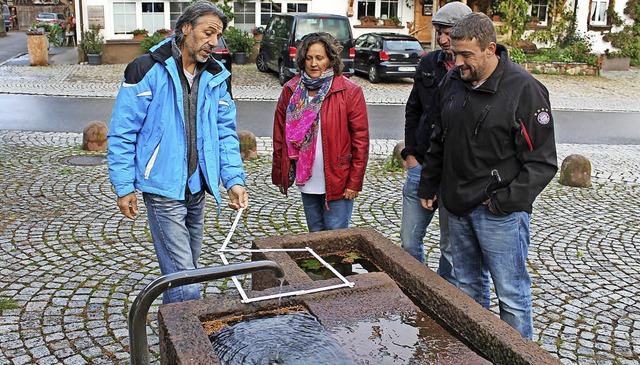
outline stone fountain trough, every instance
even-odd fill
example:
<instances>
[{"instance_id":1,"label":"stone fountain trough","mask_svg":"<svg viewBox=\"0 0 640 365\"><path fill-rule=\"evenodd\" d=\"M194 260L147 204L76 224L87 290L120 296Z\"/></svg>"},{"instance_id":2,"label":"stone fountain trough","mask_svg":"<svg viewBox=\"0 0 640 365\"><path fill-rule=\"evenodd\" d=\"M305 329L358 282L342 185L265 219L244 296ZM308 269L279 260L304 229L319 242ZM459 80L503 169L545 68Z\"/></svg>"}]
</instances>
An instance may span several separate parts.
<instances>
[{"instance_id":1,"label":"stone fountain trough","mask_svg":"<svg viewBox=\"0 0 640 365\"><path fill-rule=\"evenodd\" d=\"M164 305L159 310L161 364L220 364L208 337L211 324L226 318L240 318L268 312L281 308L302 308L314 315L322 325L359 364L382 364L390 358L362 358L358 352L358 341L367 342L368 350L394 351L393 345L383 343L383 334L395 331L405 332L387 320L403 316L418 316L423 331L426 327L428 334L420 350L407 350L407 346L395 348L404 362L387 362L395 364L525 364L546 365L562 363L532 341L522 338L519 333L425 266L420 263L375 230L366 227L259 239L253 242L253 249L295 249L309 247L322 256L355 251L381 270L347 277L355 286L290 297L243 304L236 298L220 295L194 301ZM340 279L313 280L295 263L305 252L253 252L252 260L272 260L281 265L285 273L285 284L283 288L271 272L252 273L252 290L250 296L255 297L293 291L303 291L341 283ZM355 338L348 333L357 332L358 326L364 326L372 335L362 339ZM444 342L448 348L442 352L436 347Z\"/></svg>"}]
</instances>

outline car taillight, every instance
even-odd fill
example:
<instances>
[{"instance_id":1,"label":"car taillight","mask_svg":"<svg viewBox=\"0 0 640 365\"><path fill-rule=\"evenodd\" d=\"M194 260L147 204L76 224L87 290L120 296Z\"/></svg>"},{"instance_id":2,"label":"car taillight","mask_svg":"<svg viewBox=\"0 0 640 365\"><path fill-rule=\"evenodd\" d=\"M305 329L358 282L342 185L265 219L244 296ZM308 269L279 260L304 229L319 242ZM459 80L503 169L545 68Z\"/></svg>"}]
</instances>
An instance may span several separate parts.
<instances>
[{"instance_id":1,"label":"car taillight","mask_svg":"<svg viewBox=\"0 0 640 365\"><path fill-rule=\"evenodd\" d=\"M355 57L355 48L353 47L349 49L349 57L350 59L354 59Z\"/></svg>"},{"instance_id":2,"label":"car taillight","mask_svg":"<svg viewBox=\"0 0 640 365\"><path fill-rule=\"evenodd\" d=\"M224 48L219 48L221 49L216 49L212 52L215 54L229 54L229 53L228 49Z\"/></svg>"},{"instance_id":3,"label":"car taillight","mask_svg":"<svg viewBox=\"0 0 640 365\"><path fill-rule=\"evenodd\" d=\"M388 53L384 51L380 51L379 53L379 57L381 61L389 61L390 59L390 57Z\"/></svg>"},{"instance_id":4,"label":"car taillight","mask_svg":"<svg viewBox=\"0 0 640 365\"><path fill-rule=\"evenodd\" d=\"M289 48L289 58L294 59L295 59L297 51L297 48L292 46L290 47Z\"/></svg>"}]
</instances>

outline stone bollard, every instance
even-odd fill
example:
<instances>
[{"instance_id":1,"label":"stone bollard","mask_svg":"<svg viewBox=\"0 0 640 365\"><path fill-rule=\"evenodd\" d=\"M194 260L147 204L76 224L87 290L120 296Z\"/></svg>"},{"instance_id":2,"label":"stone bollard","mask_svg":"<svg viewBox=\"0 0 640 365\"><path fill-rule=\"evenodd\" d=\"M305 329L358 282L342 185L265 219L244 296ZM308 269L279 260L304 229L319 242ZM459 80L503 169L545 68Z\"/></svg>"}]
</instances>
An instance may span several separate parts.
<instances>
[{"instance_id":1,"label":"stone bollard","mask_svg":"<svg viewBox=\"0 0 640 365\"><path fill-rule=\"evenodd\" d=\"M96 151L103 151L107 149L107 137L108 129L105 123L98 121L90 121L85 127L83 131L83 142L82 146L83 150Z\"/></svg>"},{"instance_id":2,"label":"stone bollard","mask_svg":"<svg viewBox=\"0 0 640 365\"><path fill-rule=\"evenodd\" d=\"M573 154L566 157L562 162L559 181L560 184L572 187L591 187L591 162L585 157L578 154Z\"/></svg>"},{"instance_id":3,"label":"stone bollard","mask_svg":"<svg viewBox=\"0 0 640 365\"><path fill-rule=\"evenodd\" d=\"M405 141L401 141L396 144L392 153L391 159L391 163L392 165L401 167L405 170L407 169L406 165L406 161L402 158L401 153L402 151L405 147Z\"/></svg>"},{"instance_id":4,"label":"stone bollard","mask_svg":"<svg viewBox=\"0 0 640 365\"><path fill-rule=\"evenodd\" d=\"M258 157L257 152L257 145L256 138L251 132L247 131L238 131L238 135L240 143L240 152L243 160L247 160L254 159Z\"/></svg>"}]
</instances>

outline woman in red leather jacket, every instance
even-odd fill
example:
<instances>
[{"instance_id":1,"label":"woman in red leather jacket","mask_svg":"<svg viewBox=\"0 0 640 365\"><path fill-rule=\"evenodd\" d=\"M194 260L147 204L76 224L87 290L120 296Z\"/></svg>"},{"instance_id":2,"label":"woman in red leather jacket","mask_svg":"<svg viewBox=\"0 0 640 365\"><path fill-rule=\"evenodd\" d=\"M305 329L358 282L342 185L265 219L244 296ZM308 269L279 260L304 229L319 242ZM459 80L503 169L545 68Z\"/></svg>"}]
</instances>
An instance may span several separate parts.
<instances>
[{"instance_id":1,"label":"woman in red leather jacket","mask_svg":"<svg viewBox=\"0 0 640 365\"><path fill-rule=\"evenodd\" d=\"M348 228L354 200L362 189L364 176L368 159L369 137L367 112L362 88L340 74L343 66L339 53L339 47L329 33L311 33L303 38L295 59L301 73L285 84L279 99L274 119L272 181L284 195L294 183L301 193L307 225L310 232L343 228Z\"/></svg>"}]
</instances>

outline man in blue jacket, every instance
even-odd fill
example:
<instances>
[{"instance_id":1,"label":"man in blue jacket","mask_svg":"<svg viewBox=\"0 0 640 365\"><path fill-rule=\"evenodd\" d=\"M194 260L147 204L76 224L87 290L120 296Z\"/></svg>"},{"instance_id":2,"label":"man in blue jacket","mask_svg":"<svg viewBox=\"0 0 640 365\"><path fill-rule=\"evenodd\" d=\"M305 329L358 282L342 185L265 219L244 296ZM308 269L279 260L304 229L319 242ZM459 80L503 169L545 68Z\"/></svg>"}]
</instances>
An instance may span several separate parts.
<instances>
[{"instance_id":1,"label":"man in blue jacket","mask_svg":"<svg viewBox=\"0 0 640 365\"><path fill-rule=\"evenodd\" d=\"M483 13L471 13L457 22L450 32L456 65L445 77L439 87L440 107L430 149L426 155L418 193L425 209L433 209L436 197L449 211L449 229L454 269L459 288L485 307L489 308L489 274L493 281L498 299L501 318L530 340L533 335L531 284L526 264L530 239L529 224L534 200L557 173L557 158L554 134L554 123L547 89L522 67L509 60L507 49L497 43L495 29L491 20Z\"/></svg>"},{"instance_id":2,"label":"man in blue jacket","mask_svg":"<svg viewBox=\"0 0 640 365\"><path fill-rule=\"evenodd\" d=\"M235 122L236 108L227 90L227 83L230 73L211 56L220 35L227 26L227 18L219 8L207 1L200 1L186 8L177 21L174 38L168 38L146 54L137 58L127 66L110 122L108 160L110 178L117 196L117 205L126 217L134 220L138 213L137 200L134 189L141 190L146 207L150 229L162 275L196 268L202 245L204 228L205 191L212 194L220 207L221 198L218 186L221 181L230 198L230 208L239 209L248 207L248 196L244 187L245 176L243 171ZM199 285L193 284L170 289L163 294L163 304L200 298Z\"/></svg>"}]
</instances>

